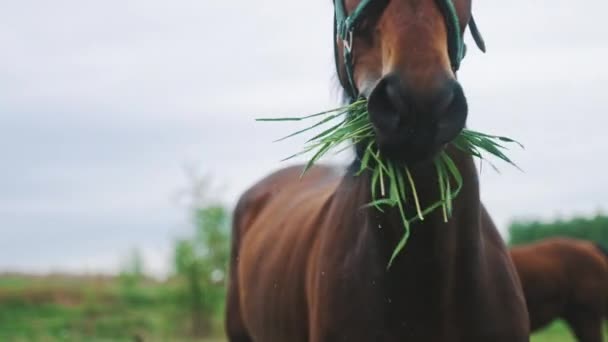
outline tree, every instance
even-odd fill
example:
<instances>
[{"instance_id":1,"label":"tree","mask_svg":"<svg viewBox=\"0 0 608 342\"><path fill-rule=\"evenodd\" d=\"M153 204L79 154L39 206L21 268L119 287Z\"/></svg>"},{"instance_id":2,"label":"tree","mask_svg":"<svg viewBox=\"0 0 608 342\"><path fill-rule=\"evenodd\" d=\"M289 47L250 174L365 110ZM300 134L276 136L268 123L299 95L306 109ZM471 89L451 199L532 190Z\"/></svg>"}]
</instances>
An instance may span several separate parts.
<instances>
[{"instance_id":1,"label":"tree","mask_svg":"<svg viewBox=\"0 0 608 342\"><path fill-rule=\"evenodd\" d=\"M138 286L144 277L144 262L139 250L133 248L123 265L122 269L119 275L122 293L125 299L132 302L138 300Z\"/></svg>"},{"instance_id":2,"label":"tree","mask_svg":"<svg viewBox=\"0 0 608 342\"><path fill-rule=\"evenodd\" d=\"M183 282L186 304L190 310L192 332L194 336L202 336L208 331L211 318L217 316L222 308L225 293L224 280L229 257L229 213L222 205L210 205L195 210L195 233L193 237L177 241L174 253L174 264L176 272Z\"/></svg>"}]
</instances>

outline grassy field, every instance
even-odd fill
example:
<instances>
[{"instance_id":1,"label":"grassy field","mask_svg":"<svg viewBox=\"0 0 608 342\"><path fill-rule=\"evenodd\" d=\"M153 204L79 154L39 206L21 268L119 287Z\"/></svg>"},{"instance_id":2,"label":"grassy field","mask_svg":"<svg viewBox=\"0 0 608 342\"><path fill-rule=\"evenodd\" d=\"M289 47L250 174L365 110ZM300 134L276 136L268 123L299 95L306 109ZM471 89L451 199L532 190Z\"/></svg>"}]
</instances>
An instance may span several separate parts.
<instances>
[{"instance_id":1,"label":"grassy field","mask_svg":"<svg viewBox=\"0 0 608 342\"><path fill-rule=\"evenodd\" d=\"M565 324L565 323L561 321L557 321L548 327L537 333L532 336L531 342L576 342L576 340ZM608 342L608 323L604 325L604 341Z\"/></svg>"},{"instance_id":2,"label":"grassy field","mask_svg":"<svg viewBox=\"0 0 608 342\"><path fill-rule=\"evenodd\" d=\"M190 322L190 312L181 304L179 292L174 284L145 281L134 289L124 288L116 278L96 277L92 278L60 276L52 277L5 276L0 276L0 341L133 341L138 339L146 341L193 341ZM207 334L217 336L220 329L220 319L210 318Z\"/></svg>"},{"instance_id":3,"label":"grassy field","mask_svg":"<svg viewBox=\"0 0 608 342\"><path fill-rule=\"evenodd\" d=\"M531 342L574 342L576 341L573 336L568 329L564 322L559 321L554 323L550 326L537 333L532 336Z\"/></svg>"},{"instance_id":4,"label":"grassy field","mask_svg":"<svg viewBox=\"0 0 608 342\"><path fill-rule=\"evenodd\" d=\"M211 318L206 337L193 338L191 333L189 313L180 303L178 294L174 285L170 283L160 283L148 280L139 285L136 290L123 288L117 278L97 277L92 278L59 276L51 277L28 277L12 275L0 276L0 341L42 341L46 342L67 341L185 341L223 342L220 317ZM532 342L571 342L575 341L566 326L559 321L532 337Z\"/></svg>"}]
</instances>

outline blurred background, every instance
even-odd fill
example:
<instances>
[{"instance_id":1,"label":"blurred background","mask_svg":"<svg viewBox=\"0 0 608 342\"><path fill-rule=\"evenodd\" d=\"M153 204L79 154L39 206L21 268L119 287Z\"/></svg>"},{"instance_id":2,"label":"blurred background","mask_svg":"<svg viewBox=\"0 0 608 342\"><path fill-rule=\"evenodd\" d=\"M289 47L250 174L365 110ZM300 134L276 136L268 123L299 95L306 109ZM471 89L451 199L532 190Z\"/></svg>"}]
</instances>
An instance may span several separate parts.
<instances>
[{"instance_id":1,"label":"blurred background","mask_svg":"<svg viewBox=\"0 0 608 342\"><path fill-rule=\"evenodd\" d=\"M221 317L231 210L244 189L269 172L297 161L279 162L300 149L304 137L277 143L272 142L299 125L255 122L254 118L306 114L334 107L340 102L333 68L332 1L217 1L163 0L49 1L20 0L0 3L0 274L0 340L155 340L222 339ZM525 144L525 150L512 150L509 155L524 171L497 162L501 174L486 166L481 173L482 197L507 242L524 242L550 235L565 234L608 243L608 221L601 211L608 207L606 172L608 143L606 136L608 105L605 92L608 80L607 1L587 0L583 4L564 0L473 1L474 13L489 50L486 55L476 49L468 33L465 40L469 48L459 75L470 103L469 128L509 136ZM559 323L536 337L536 341L573 341ZM346 164L352 156L345 152L326 162Z\"/></svg>"}]
</instances>

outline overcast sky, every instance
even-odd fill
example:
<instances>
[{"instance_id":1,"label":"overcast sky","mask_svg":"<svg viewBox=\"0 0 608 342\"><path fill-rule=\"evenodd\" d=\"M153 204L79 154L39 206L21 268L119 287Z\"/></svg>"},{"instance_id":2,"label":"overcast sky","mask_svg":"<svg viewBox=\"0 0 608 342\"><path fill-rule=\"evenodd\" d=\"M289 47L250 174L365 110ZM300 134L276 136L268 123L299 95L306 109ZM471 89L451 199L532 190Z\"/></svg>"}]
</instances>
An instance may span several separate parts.
<instances>
[{"instance_id":1,"label":"overcast sky","mask_svg":"<svg viewBox=\"0 0 608 342\"><path fill-rule=\"evenodd\" d=\"M226 187L218 196L231 206L244 188L274 169L287 165L278 161L301 147L301 140L271 143L293 126L253 122L256 117L311 113L337 104L332 55L332 9L330 0L297 1L125 0L86 1L78 0L22 0L2 2L0 11L0 270L46 271L55 270L113 271L132 247L143 249L150 271L159 272L166 270L172 238L189 231L187 211L175 201L175 194L188 185L183 165L194 165ZM502 231L513 217L551 218L591 213L608 207L607 151L608 27L605 23L608 4L605 0L585 0L584 5L570 0L542 0L482 1L474 1L475 16L489 48L485 55L475 49L469 36L465 37L470 49L459 75L470 103L469 127L513 137L524 143L527 150L511 152L524 174L500 162L501 175L486 167L481 177L482 197Z\"/></svg>"}]
</instances>

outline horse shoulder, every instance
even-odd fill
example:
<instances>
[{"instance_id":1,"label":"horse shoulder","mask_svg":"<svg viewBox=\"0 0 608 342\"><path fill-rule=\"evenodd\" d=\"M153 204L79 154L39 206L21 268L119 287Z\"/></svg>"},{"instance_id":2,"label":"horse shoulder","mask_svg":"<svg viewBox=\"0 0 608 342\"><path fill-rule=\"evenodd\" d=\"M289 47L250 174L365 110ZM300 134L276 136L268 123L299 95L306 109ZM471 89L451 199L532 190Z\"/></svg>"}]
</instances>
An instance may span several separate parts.
<instances>
[{"instance_id":1,"label":"horse shoulder","mask_svg":"<svg viewBox=\"0 0 608 342\"><path fill-rule=\"evenodd\" d=\"M320 229L317 224L323 215L322 211L335 186L338 179L332 168L322 167L311 168L304 177L300 177L303 168L297 166L279 170L254 185L241 196L235 209L233 230L240 236L235 246L239 251L238 273L240 298L243 315L252 336L264 341L296 341L305 340L307 331L301 329L307 320L306 277L306 268L314 247L317 234ZM272 325L274 329L266 329Z\"/></svg>"}]
</instances>

